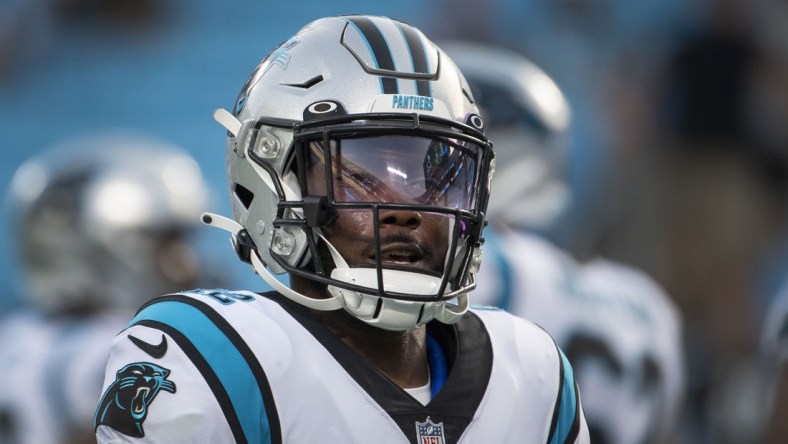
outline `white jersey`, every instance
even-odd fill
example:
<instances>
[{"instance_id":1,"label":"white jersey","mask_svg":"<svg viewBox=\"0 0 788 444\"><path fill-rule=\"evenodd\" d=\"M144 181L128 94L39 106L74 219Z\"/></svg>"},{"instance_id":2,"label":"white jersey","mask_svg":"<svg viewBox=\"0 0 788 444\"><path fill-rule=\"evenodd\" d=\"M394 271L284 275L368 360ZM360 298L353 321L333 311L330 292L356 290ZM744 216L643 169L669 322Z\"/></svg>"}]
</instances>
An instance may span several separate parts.
<instances>
[{"instance_id":1,"label":"white jersey","mask_svg":"<svg viewBox=\"0 0 788 444\"><path fill-rule=\"evenodd\" d=\"M96 413L97 436L100 443L123 442L176 443L412 443L425 444L493 442L498 443L588 443L588 433L576 390L571 366L549 336L537 326L499 310L472 311L452 326L433 321L427 327L431 381L446 379L428 404L421 404L333 335L306 309L274 293L259 294L218 290L200 290L156 299L142 308L128 328L116 337L107 366L105 390ZM431 341L440 345L430 351Z\"/></svg>"},{"instance_id":2,"label":"white jersey","mask_svg":"<svg viewBox=\"0 0 788 444\"><path fill-rule=\"evenodd\" d=\"M530 320L544 328L566 353L574 367L593 442L613 444L660 443L671 439L684 391L684 363L680 317L673 303L652 279L636 269L601 259L581 264L549 242L533 234L509 231L488 233L482 266L477 281L477 289L470 294L471 302L497 306Z\"/></svg>"},{"instance_id":3,"label":"white jersey","mask_svg":"<svg viewBox=\"0 0 788 444\"><path fill-rule=\"evenodd\" d=\"M35 312L21 311L6 314L0 323L0 443L27 444L81 442L91 437L96 398L100 396L106 359L112 339L127 323L129 313L119 313L90 317L47 318Z\"/></svg>"}]
</instances>

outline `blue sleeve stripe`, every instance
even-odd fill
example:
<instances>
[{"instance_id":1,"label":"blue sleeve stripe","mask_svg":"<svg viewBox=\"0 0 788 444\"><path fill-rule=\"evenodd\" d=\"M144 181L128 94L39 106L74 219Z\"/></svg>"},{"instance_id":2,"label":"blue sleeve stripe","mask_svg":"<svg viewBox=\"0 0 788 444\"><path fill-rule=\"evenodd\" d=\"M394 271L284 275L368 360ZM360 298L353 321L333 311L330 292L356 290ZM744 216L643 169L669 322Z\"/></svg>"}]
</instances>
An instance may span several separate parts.
<instances>
[{"instance_id":1,"label":"blue sleeve stripe","mask_svg":"<svg viewBox=\"0 0 788 444\"><path fill-rule=\"evenodd\" d=\"M228 396L244 434L246 442L255 443L271 443L270 427L261 390L257 382L257 378L249 364L237 347L219 327L201 310L189 304L177 301L167 300L150 305L140 311L132 321L131 325L144 321L152 321L162 323L175 329L188 339L216 376Z\"/></svg>"},{"instance_id":2,"label":"blue sleeve stripe","mask_svg":"<svg viewBox=\"0 0 788 444\"><path fill-rule=\"evenodd\" d=\"M557 421L555 429L549 442L551 444L560 444L570 442L576 434L578 420L577 403L577 396L575 383L572 366L562 351L559 348L558 352L561 360L562 375L560 401L560 406L557 412Z\"/></svg>"}]
</instances>

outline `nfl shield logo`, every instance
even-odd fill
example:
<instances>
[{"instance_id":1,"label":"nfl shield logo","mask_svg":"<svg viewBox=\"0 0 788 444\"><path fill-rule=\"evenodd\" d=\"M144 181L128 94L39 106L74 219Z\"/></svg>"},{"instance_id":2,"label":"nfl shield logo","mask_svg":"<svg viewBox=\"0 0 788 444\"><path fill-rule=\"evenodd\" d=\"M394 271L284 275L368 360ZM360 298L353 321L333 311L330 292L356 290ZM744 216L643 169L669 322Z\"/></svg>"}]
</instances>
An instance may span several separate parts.
<instances>
[{"instance_id":1,"label":"nfl shield logo","mask_svg":"<svg viewBox=\"0 0 788 444\"><path fill-rule=\"evenodd\" d=\"M441 422L436 424L431 421L430 417L428 417L425 422L416 422L417 436L417 444L445 444L444 436L443 423Z\"/></svg>"}]
</instances>

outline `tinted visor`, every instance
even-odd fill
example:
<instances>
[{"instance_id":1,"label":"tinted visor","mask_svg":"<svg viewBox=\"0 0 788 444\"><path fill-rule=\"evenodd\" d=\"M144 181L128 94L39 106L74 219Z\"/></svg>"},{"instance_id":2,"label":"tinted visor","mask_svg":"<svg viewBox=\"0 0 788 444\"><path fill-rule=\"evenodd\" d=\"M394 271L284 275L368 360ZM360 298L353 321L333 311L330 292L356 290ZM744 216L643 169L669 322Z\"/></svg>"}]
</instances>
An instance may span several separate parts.
<instances>
[{"instance_id":1,"label":"tinted visor","mask_svg":"<svg viewBox=\"0 0 788 444\"><path fill-rule=\"evenodd\" d=\"M472 210L476 203L476 184L482 149L476 144L462 140L400 135L335 139L330 141L330 153L325 153L324 142L310 141L308 148L308 186L310 194L328 194L325 163L327 158L331 158L330 179L333 190L333 200L337 202L375 202L415 204Z\"/></svg>"}]
</instances>

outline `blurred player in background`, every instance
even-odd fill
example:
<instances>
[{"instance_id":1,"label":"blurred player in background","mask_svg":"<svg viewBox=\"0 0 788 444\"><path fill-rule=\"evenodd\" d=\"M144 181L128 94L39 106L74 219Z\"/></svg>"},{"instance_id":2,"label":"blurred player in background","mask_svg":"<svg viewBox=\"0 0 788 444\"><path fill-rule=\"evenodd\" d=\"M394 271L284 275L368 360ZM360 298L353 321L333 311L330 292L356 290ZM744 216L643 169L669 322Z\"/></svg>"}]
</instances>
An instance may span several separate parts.
<instances>
[{"instance_id":1,"label":"blurred player in background","mask_svg":"<svg viewBox=\"0 0 788 444\"><path fill-rule=\"evenodd\" d=\"M486 123L486 134L494 143L496 166L487 216L491 229L486 234L484 256L473 301L498 306L533 321L545 328L566 352L575 369L593 443L601 444L674 443L676 423L683 399L684 371L681 318L671 300L649 276L634 268L597 257L580 262L548 240L552 225L571 203L571 195L562 175L569 145L570 108L559 88L542 70L518 54L501 48L461 41L441 43L466 76Z\"/></svg>"},{"instance_id":2,"label":"blurred player in background","mask_svg":"<svg viewBox=\"0 0 788 444\"><path fill-rule=\"evenodd\" d=\"M0 443L95 443L91 422L100 390L109 344L116 333L124 328L132 312L148 295L176 291L196 286L200 265L190 238L209 197L198 164L178 147L134 132L102 132L71 139L25 162L14 175L9 200L19 255L25 274L23 294L25 306L0 318Z\"/></svg>"}]
</instances>

